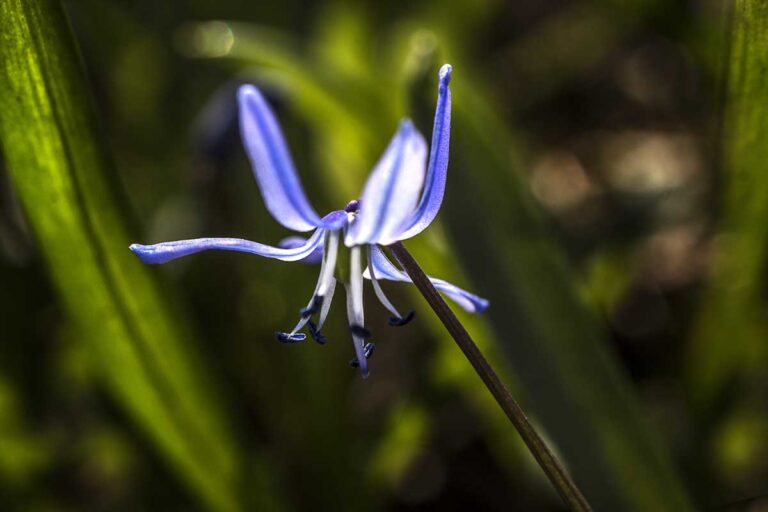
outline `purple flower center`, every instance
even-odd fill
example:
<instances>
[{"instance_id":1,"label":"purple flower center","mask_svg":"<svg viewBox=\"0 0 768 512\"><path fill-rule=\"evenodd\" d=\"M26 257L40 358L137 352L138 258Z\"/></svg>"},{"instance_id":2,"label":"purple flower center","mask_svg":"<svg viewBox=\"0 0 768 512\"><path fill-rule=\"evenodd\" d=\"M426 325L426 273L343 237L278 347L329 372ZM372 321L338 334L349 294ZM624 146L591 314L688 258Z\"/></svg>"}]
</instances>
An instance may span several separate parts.
<instances>
[{"instance_id":1,"label":"purple flower center","mask_svg":"<svg viewBox=\"0 0 768 512\"><path fill-rule=\"evenodd\" d=\"M360 201L356 199L349 202L344 209L345 212L349 213L353 213L357 212L359 208L360 202Z\"/></svg>"}]
</instances>

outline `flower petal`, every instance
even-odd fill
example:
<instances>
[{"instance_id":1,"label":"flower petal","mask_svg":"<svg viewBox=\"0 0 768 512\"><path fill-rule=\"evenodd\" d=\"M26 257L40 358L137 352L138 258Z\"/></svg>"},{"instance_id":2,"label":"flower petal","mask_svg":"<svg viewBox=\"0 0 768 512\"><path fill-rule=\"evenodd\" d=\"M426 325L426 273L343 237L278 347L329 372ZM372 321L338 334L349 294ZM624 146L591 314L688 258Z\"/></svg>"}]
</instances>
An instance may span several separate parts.
<instances>
[{"instance_id":1,"label":"flower petal","mask_svg":"<svg viewBox=\"0 0 768 512\"><path fill-rule=\"evenodd\" d=\"M451 95L449 85L452 69L450 65L446 64L441 67L439 74L438 96L434 121L429 161L427 167L426 182L423 193L417 208L406 226L406 230L398 236L399 241L415 236L429 226L436 216L440 208L443 199L446 183L449 152L451 112Z\"/></svg>"},{"instance_id":2,"label":"flower petal","mask_svg":"<svg viewBox=\"0 0 768 512\"><path fill-rule=\"evenodd\" d=\"M329 231L333 231L340 230L346 226L348 222L348 214L343 210L336 210L338 211L333 211L323 217L320 222L319 226Z\"/></svg>"},{"instance_id":3,"label":"flower petal","mask_svg":"<svg viewBox=\"0 0 768 512\"><path fill-rule=\"evenodd\" d=\"M247 152L266 207L273 217L284 226L295 231L310 231L319 225L320 218L309 203L305 195L282 133L274 114L259 90L254 85L242 85L238 92L241 136Z\"/></svg>"},{"instance_id":4,"label":"flower petal","mask_svg":"<svg viewBox=\"0 0 768 512\"><path fill-rule=\"evenodd\" d=\"M300 247L307 243L307 239L300 236L290 236L281 240L278 244L279 248L291 249ZM322 260L324 248L322 243L319 243L309 255L300 260L302 263L311 264L316 264L321 262Z\"/></svg>"},{"instance_id":5,"label":"flower petal","mask_svg":"<svg viewBox=\"0 0 768 512\"><path fill-rule=\"evenodd\" d=\"M275 247L241 239L231 238L204 238L185 240L147 245L134 244L130 246L130 250L137 254L144 263L151 264L158 264L167 262L174 259L203 251L212 249L244 252L285 261L296 261L304 259L310 255L322 244L325 230L319 228L302 246L287 248Z\"/></svg>"},{"instance_id":6,"label":"flower petal","mask_svg":"<svg viewBox=\"0 0 768 512\"><path fill-rule=\"evenodd\" d=\"M369 177L361 196L359 213L349 229L345 242L347 246L375 243L388 244L398 240L397 235L402 231L404 223L409 219L417 205L419 192L423 186L425 174L426 144L423 137L413 126L409 120L404 120L390 144Z\"/></svg>"},{"instance_id":7,"label":"flower petal","mask_svg":"<svg viewBox=\"0 0 768 512\"><path fill-rule=\"evenodd\" d=\"M320 222L321 228L327 231L338 231L343 229L348 223L348 217L346 212L341 210L331 212L322 218ZM321 262L323 257L324 251L322 239L320 243L314 250L314 251L301 260L303 263L312 264L316 264ZM307 240L300 236L290 236L281 240L277 245L282 248L296 248L305 244Z\"/></svg>"},{"instance_id":8,"label":"flower petal","mask_svg":"<svg viewBox=\"0 0 768 512\"><path fill-rule=\"evenodd\" d=\"M488 308L489 302L485 299L471 293L441 279L429 277L430 281L437 290L443 293L460 306L467 311L471 313L482 313ZM373 246L370 253L371 261L376 278L381 279L385 279L393 281L412 282L409 276L403 271L399 269L392 263L378 246ZM370 269L366 269L364 273L365 278L370 279Z\"/></svg>"}]
</instances>

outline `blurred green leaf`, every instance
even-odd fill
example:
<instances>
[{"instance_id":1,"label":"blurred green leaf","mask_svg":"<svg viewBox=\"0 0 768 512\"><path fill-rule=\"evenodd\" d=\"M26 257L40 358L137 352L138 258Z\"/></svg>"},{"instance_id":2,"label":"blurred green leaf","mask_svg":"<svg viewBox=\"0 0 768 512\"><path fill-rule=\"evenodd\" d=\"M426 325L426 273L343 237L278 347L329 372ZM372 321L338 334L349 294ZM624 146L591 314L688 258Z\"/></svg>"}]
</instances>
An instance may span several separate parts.
<instances>
[{"instance_id":1,"label":"blurred green leaf","mask_svg":"<svg viewBox=\"0 0 768 512\"><path fill-rule=\"evenodd\" d=\"M612 311L630 287L635 273L634 267L636 266L635 258L625 250L609 249L594 255L588 260L582 280L578 285L578 293L581 301L597 314Z\"/></svg>"},{"instance_id":2,"label":"blurred green leaf","mask_svg":"<svg viewBox=\"0 0 768 512\"><path fill-rule=\"evenodd\" d=\"M66 18L58 2L51 0L10 0L0 4L0 75L3 85L0 95L0 139L11 177L62 300L99 366L101 375L119 401L139 423L189 486L213 510L240 510L238 494L241 460L222 408L222 402L194 345L194 338L173 308L152 273L127 250L131 241L110 166L93 113L88 88ZM265 487L263 503L275 503Z\"/></svg>"},{"instance_id":3,"label":"blurred green leaf","mask_svg":"<svg viewBox=\"0 0 768 512\"><path fill-rule=\"evenodd\" d=\"M390 414L390 425L386 426L383 439L381 439L371 457L368 469L370 473L369 477L375 481L384 480L389 487L394 487L397 483L398 478L404 473L418 454L415 449L423 446L429 430L430 419L423 407L417 404L399 403Z\"/></svg>"},{"instance_id":4,"label":"blurred green leaf","mask_svg":"<svg viewBox=\"0 0 768 512\"><path fill-rule=\"evenodd\" d=\"M3 487L22 487L30 484L31 480L54 459L57 454L54 448L54 443L48 434L41 434L25 424L23 411L17 391L4 375L0 375L0 479L3 483Z\"/></svg>"},{"instance_id":5,"label":"blurred green leaf","mask_svg":"<svg viewBox=\"0 0 768 512\"><path fill-rule=\"evenodd\" d=\"M764 288L766 252L768 248L768 150L765 142L768 137L768 39L764 36L768 30L768 7L761 1L741 0L734 3L730 31L730 51L724 71L725 83L724 125L721 129L723 179L722 216L714 247L714 272L704 295L689 353L689 384L696 403L702 409L718 407L726 390L743 379L750 379L763 373L768 355L768 319L765 314Z\"/></svg>"}]
</instances>

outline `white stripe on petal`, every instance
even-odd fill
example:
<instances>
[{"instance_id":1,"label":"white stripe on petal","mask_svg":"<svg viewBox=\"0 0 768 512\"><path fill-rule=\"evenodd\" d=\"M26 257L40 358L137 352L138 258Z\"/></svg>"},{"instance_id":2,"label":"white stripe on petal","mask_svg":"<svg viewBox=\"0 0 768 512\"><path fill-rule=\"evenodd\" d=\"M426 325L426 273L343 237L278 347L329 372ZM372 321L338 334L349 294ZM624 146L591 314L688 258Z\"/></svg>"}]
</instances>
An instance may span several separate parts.
<instances>
[{"instance_id":1,"label":"white stripe on petal","mask_svg":"<svg viewBox=\"0 0 768 512\"><path fill-rule=\"evenodd\" d=\"M265 204L268 210L276 220L286 227L298 231L309 231L318 226L321 219L311 206L305 195L277 119L260 91L252 85L242 85L238 92L240 127L241 135Z\"/></svg>"},{"instance_id":2,"label":"white stripe on petal","mask_svg":"<svg viewBox=\"0 0 768 512\"><path fill-rule=\"evenodd\" d=\"M153 264L158 264L167 262L177 258L208 250L223 250L244 252L285 261L296 261L301 260L312 254L315 249L322 243L325 230L317 229L309 239L302 245L290 248L275 247L247 240L234 238L202 238L160 243L152 245L133 244L129 247L144 263Z\"/></svg>"},{"instance_id":3,"label":"white stripe on petal","mask_svg":"<svg viewBox=\"0 0 768 512\"><path fill-rule=\"evenodd\" d=\"M410 121L405 120L367 180L360 201L360 208L356 219L349 228L344 243L349 246L371 243L389 244L397 240L397 236L403 229L415 210L419 199L419 195L424 183L427 148L423 136L415 129Z\"/></svg>"},{"instance_id":4,"label":"white stripe on petal","mask_svg":"<svg viewBox=\"0 0 768 512\"><path fill-rule=\"evenodd\" d=\"M424 230L435 218L440 208L445 190L449 153L451 114L451 94L449 86L452 67L446 63L439 71L438 97L435 112L429 159L427 167L426 183L418 206L406 226L406 230L398 236L399 241L412 237Z\"/></svg>"}]
</instances>

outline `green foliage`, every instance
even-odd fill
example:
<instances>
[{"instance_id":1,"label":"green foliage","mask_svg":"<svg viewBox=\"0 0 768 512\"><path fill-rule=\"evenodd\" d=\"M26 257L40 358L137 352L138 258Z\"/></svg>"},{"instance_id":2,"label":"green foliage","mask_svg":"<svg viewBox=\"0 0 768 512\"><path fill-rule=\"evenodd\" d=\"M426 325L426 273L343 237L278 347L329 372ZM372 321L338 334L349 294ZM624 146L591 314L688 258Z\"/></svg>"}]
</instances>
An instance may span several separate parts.
<instances>
[{"instance_id":1,"label":"green foliage","mask_svg":"<svg viewBox=\"0 0 768 512\"><path fill-rule=\"evenodd\" d=\"M697 419L710 427L703 439L708 443L706 453L722 478L743 492L754 492L753 474L762 471L766 445L764 431L768 419L760 397L753 390L763 385L768 352L768 320L765 314L765 285L768 242L768 153L765 142L768 135L768 117L765 111L768 97L768 8L762 1L740 0L731 5L728 52L723 51L723 97L722 124L719 131L722 141L719 166L722 170L722 193L719 197L720 216L713 244L712 268L693 331L687 359L687 382Z\"/></svg>"},{"instance_id":2,"label":"green foliage","mask_svg":"<svg viewBox=\"0 0 768 512\"><path fill-rule=\"evenodd\" d=\"M3 85L0 95L0 138L12 180L43 253L60 296L114 396L138 422L196 493L214 510L238 510L236 493L241 463L221 407L221 402L191 341L193 337L177 315L149 269L139 263L127 249L131 240L112 178L109 159L103 151L102 138L92 113L89 92L64 14L55 1L13 0L0 5L0 75Z\"/></svg>"},{"instance_id":3,"label":"green foliage","mask_svg":"<svg viewBox=\"0 0 768 512\"><path fill-rule=\"evenodd\" d=\"M765 220L768 216L768 156L765 141L768 136L768 118L762 108L768 99L768 7L761 2L739 1L734 3L730 31L730 52L727 60L722 135L723 194L721 219L715 245L713 270L692 341L689 373L691 389L699 408L707 408L723 399L722 393L730 384L753 380L762 372L768 359L768 347L765 342L768 329L764 312L764 290L766 251L768 247L768 231Z\"/></svg>"}]
</instances>

